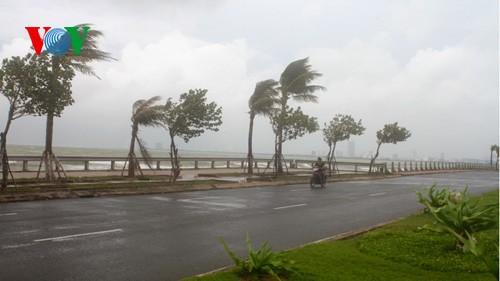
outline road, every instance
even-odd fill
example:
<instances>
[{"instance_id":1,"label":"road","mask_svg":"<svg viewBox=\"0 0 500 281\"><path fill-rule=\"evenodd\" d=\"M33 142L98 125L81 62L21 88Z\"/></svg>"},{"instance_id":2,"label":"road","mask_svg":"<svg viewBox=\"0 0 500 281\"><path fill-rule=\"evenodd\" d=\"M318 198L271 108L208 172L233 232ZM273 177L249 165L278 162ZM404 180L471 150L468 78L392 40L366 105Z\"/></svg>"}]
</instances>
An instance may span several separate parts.
<instances>
[{"instance_id":1,"label":"road","mask_svg":"<svg viewBox=\"0 0 500 281\"><path fill-rule=\"evenodd\" d=\"M379 180L328 183L326 188L311 190L307 185L297 185L190 192L135 196L26 202L0 204L0 279L5 281L18 280L121 280L177 280L226 266L232 264L218 238L223 236L231 248L241 257L246 252L245 239L247 231L255 248L268 239L274 251L288 249L335 235L406 216L421 209L413 190L432 183L462 190L468 184L470 193L475 195L499 188L498 172L465 172L455 173L402 177Z\"/></svg>"}]
</instances>

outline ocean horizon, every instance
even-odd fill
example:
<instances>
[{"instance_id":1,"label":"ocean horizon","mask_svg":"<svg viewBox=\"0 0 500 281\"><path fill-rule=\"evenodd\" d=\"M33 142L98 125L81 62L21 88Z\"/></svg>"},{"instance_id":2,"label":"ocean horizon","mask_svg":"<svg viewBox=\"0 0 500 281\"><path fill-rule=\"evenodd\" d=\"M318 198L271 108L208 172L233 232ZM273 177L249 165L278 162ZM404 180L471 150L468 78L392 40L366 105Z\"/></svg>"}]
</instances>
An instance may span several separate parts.
<instances>
[{"instance_id":1,"label":"ocean horizon","mask_svg":"<svg viewBox=\"0 0 500 281\"><path fill-rule=\"evenodd\" d=\"M128 148L95 148L77 147L53 146L53 152L58 157L65 156L88 157L126 157L128 154ZM189 158L193 157L208 158L247 158L247 152L208 151L180 150L179 154L181 158ZM8 145L7 149L9 156L41 156L44 150L44 146L36 145ZM319 157L326 158L326 156L320 155L295 155L285 154L283 159L288 163L294 160L309 160L314 161ZM90 161L90 170L97 170L110 169L110 161ZM160 157L169 158L169 151L165 149L150 149L150 153L152 157ZM81 170L83 165L72 163L62 163L65 170ZM348 162L369 162L369 159L357 158L341 158L337 157L337 161ZM271 160L273 157L273 153L254 153L254 158ZM9 161L13 170L18 171L22 169L22 164L15 161ZM29 162L29 170L33 171L38 169L38 163ZM125 161L116 161L115 164L116 169L121 169L125 165ZM161 169L170 169L170 162L161 162ZM194 163L189 163L183 162L183 168L194 168ZM200 168L210 168L209 163L200 163ZM224 168L226 164L222 162L216 164L216 168ZM265 168L266 163L262 162L258 165ZM141 163L141 167L147 168L147 164ZM141 158L140 152L136 150L136 155ZM311 166L306 164L300 164L306 168ZM233 162L232 166L238 166L239 163Z\"/></svg>"}]
</instances>

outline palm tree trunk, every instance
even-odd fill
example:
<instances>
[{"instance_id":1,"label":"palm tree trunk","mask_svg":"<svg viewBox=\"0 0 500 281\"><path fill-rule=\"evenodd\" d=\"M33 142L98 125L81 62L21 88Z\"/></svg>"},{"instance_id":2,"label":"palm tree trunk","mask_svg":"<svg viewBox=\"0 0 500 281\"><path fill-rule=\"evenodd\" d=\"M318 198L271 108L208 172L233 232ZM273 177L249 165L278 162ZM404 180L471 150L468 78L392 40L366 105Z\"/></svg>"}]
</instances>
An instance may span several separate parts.
<instances>
[{"instance_id":1,"label":"palm tree trunk","mask_svg":"<svg viewBox=\"0 0 500 281\"><path fill-rule=\"evenodd\" d=\"M53 112L49 112L48 114L47 112L46 127L46 131L45 148L43 153L44 157L43 162L44 160L45 166L45 178L50 181L53 181L55 178L54 170L53 153L52 149L53 145L53 134L54 118L54 114Z\"/></svg>"},{"instance_id":2,"label":"palm tree trunk","mask_svg":"<svg viewBox=\"0 0 500 281\"><path fill-rule=\"evenodd\" d=\"M379 155L379 150L382 143L378 143L378 144L375 156L373 157L372 158L370 163L369 172L370 173L372 172L372 168L374 164L376 159Z\"/></svg>"},{"instance_id":3,"label":"palm tree trunk","mask_svg":"<svg viewBox=\"0 0 500 281\"><path fill-rule=\"evenodd\" d=\"M138 125L139 124L135 123L132 126L132 130L131 139L128 157L129 166L128 167L128 177L135 177L136 160L135 153L135 141L137 137L138 129Z\"/></svg>"},{"instance_id":4,"label":"palm tree trunk","mask_svg":"<svg viewBox=\"0 0 500 281\"><path fill-rule=\"evenodd\" d=\"M253 157L252 145L253 135L253 127L255 114L252 112L250 112L250 120L248 138L248 152L247 156L248 170L248 174L253 174L253 162L254 164Z\"/></svg>"},{"instance_id":5,"label":"palm tree trunk","mask_svg":"<svg viewBox=\"0 0 500 281\"><path fill-rule=\"evenodd\" d=\"M492 163L493 159L493 149L491 149L490 152L490 166L493 166L493 161Z\"/></svg>"},{"instance_id":6,"label":"palm tree trunk","mask_svg":"<svg viewBox=\"0 0 500 281\"><path fill-rule=\"evenodd\" d=\"M275 163L278 175L279 174L283 174L282 159L282 155L283 133L283 121L286 110L287 96L285 92L282 92L281 106L281 111L279 119L278 130L278 141L276 149Z\"/></svg>"}]
</instances>

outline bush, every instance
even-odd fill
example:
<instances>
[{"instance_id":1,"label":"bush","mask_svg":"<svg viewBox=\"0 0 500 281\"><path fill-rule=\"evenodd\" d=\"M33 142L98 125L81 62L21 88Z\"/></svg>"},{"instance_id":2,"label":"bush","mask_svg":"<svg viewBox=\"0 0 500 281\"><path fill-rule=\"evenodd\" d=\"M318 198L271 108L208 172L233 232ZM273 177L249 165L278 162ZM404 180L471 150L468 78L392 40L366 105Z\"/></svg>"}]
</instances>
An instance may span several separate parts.
<instances>
[{"instance_id":1,"label":"bush","mask_svg":"<svg viewBox=\"0 0 500 281\"><path fill-rule=\"evenodd\" d=\"M462 249L464 252L469 251L483 261L488 267L491 273L498 279L498 247L495 243L495 249L497 257L496 260L485 254L484 245L484 241L478 242L476 233L482 231L493 229L498 229L498 210L495 204L483 204L480 199L476 201L471 201L466 187L463 192L450 196L450 192L445 196L447 200L443 206L437 207L432 205L433 200L425 200L421 194L416 191L419 197L419 201L425 205L435 220L434 224L427 224L420 228L443 233L448 233L452 235L456 238L455 242L456 248ZM433 196L437 194L433 193Z\"/></svg>"},{"instance_id":2,"label":"bush","mask_svg":"<svg viewBox=\"0 0 500 281\"><path fill-rule=\"evenodd\" d=\"M449 200L452 193L450 192L448 188L443 189L439 191L436 188L436 184L434 184L429 188L425 186L421 186L424 192L427 196L427 198L421 193L416 190L415 191L415 192L419 198L419 202L427 206L428 205L437 208L445 206ZM426 208L426 212L430 212L428 208Z\"/></svg>"},{"instance_id":3,"label":"bush","mask_svg":"<svg viewBox=\"0 0 500 281\"><path fill-rule=\"evenodd\" d=\"M281 253L273 253L271 247L267 247L268 241L265 242L258 250L254 250L250 242L250 238L247 232L246 242L249 254L246 258L240 259L230 250L223 238L220 238L221 243L223 244L225 249L231 258L240 269L242 274L251 276L254 280L258 280L264 276L269 275L280 281L279 275L284 274L288 274L294 271L293 267L294 261L289 261L284 258Z\"/></svg>"}]
</instances>

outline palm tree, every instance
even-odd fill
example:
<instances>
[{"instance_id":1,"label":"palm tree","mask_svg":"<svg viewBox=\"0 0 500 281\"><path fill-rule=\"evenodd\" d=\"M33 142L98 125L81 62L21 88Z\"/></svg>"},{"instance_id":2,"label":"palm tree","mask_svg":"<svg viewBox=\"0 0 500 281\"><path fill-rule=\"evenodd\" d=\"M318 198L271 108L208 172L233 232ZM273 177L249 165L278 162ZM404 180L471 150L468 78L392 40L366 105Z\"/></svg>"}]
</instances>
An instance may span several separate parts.
<instances>
[{"instance_id":1,"label":"palm tree","mask_svg":"<svg viewBox=\"0 0 500 281\"><path fill-rule=\"evenodd\" d=\"M72 47L63 57L52 56L52 70L55 74L60 69L62 63L68 63L71 68L86 75L91 75L100 79L89 64L95 61L107 61L114 60L108 52L105 52L99 49L99 44L98 39L104 35L101 31L93 29L88 29L79 55L74 55ZM44 150L43 155L45 166L46 179L52 180L55 178L52 163L55 159L52 148L54 117L55 115L53 111L49 111L47 114L45 150ZM88 26L91 24L79 24L78 27ZM83 31L79 29L80 36L82 36Z\"/></svg>"},{"instance_id":2,"label":"palm tree","mask_svg":"<svg viewBox=\"0 0 500 281\"><path fill-rule=\"evenodd\" d=\"M275 110L275 106L277 102L277 93L276 87L278 84L278 82L272 79L268 79L257 83L254 91L248 102L249 108L250 120L248 138L248 153L247 157L248 167L248 174L253 174L253 153L252 148L253 128L253 124L255 116L258 115L268 116Z\"/></svg>"},{"instance_id":3,"label":"palm tree","mask_svg":"<svg viewBox=\"0 0 500 281\"><path fill-rule=\"evenodd\" d=\"M138 100L133 105L132 115L131 119L132 123L132 129L130 147L127 160L128 162L128 177L135 177L135 170L138 166L138 162L135 153L135 143L137 140L141 154L148 164L149 164L150 155L145 144L138 136L139 130L139 126L153 127L158 126L162 126L162 118L164 117L162 109L159 105L153 105L160 100L161 96L156 96L146 100Z\"/></svg>"},{"instance_id":4,"label":"palm tree","mask_svg":"<svg viewBox=\"0 0 500 281\"><path fill-rule=\"evenodd\" d=\"M280 113L281 115L285 114L287 103L290 98L298 102L317 102L317 96L313 93L319 90L323 91L327 89L323 86L313 85L309 84L321 75L323 75L311 69L311 67L308 63L309 57L292 62L289 64L281 75L279 82L279 102L281 106ZM275 167L278 173L283 173L282 161L283 128L281 124L278 124L277 133L278 131L277 142L275 150Z\"/></svg>"}]
</instances>

